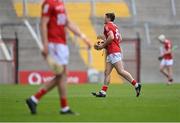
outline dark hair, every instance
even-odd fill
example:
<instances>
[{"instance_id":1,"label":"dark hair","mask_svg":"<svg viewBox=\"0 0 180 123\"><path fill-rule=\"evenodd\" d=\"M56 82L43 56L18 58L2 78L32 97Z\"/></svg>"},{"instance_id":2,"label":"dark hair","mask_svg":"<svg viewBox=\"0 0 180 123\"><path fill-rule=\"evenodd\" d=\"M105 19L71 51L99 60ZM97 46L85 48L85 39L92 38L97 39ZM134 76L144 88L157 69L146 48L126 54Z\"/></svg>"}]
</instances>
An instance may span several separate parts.
<instances>
[{"instance_id":1,"label":"dark hair","mask_svg":"<svg viewBox=\"0 0 180 123\"><path fill-rule=\"evenodd\" d=\"M115 14L113 13L107 13L104 15L106 15L108 19L109 17L112 22L115 20Z\"/></svg>"}]
</instances>

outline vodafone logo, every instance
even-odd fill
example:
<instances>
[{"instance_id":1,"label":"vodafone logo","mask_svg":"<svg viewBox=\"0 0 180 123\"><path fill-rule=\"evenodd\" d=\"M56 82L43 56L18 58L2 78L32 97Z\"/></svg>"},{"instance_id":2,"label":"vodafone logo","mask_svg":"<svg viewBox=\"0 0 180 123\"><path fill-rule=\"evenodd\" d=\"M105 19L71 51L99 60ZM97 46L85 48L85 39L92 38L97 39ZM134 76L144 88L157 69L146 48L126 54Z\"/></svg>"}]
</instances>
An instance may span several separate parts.
<instances>
[{"instance_id":1,"label":"vodafone logo","mask_svg":"<svg viewBox=\"0 0 180 123\"><path fill-rule=\"evenodd\" d=\"M71 76L67 78L67 82L70 83L78 83L79 81L79 77L75 76Z\"/></svg>"},{"instance_id":2,"label":"vodafone logo","mask_svg":"<svg viewBox=\"0 0 180 123\"><path fill-rule=\"evenodd\" d=\"M40 71L20 71L19 74L19 80L21 84L25 84L36 85L42 84L48 82L49 82L55 78L53 77L55 77L53 72L49 71L44 71L38 70ZM67 82L70 83L86 83L88 81L87 78L87 72L81 71L70 71L68 74L67 78Z\"/></svg>"},{"instance_id":3,"label":"vodafone logo","mask_svg":"<svg viewBox=\"0 0 180 123\"><path fill-rule=\"evenodd\" d=\"M28 77L28 80L29 84L33 85L37 85L41 84L42 80L42 78L40 74L36 72L32 72L34 73L30 73Z\"/></svg>"}]
</instances>

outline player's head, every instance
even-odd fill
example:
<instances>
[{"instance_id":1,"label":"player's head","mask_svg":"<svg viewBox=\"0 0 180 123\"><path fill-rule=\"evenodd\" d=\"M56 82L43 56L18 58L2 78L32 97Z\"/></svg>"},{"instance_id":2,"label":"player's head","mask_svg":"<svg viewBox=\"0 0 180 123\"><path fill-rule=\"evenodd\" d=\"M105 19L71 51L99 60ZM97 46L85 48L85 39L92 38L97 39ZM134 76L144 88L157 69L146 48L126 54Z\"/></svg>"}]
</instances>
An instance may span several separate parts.
<instances>
[{"instance_id":1,"label":"player's head","mask_svg":"<svg viewBox=\"0 0 180 123\"><path fill-rule=\"evenodd\" d=\"M105 16L105 23L112 22L115 20L115 14L113 13L106 13Z\"/></svg>"},{"instance_id":2,"label":"player's head","mask_svg":"<svg viewBox=\"0 0 180 123\"><path fill-rule=\"evenodd\" d=\"M158 36L158 40L163 43L166 39L165 35L162 34Z\"/></svg>"}]
</instances>

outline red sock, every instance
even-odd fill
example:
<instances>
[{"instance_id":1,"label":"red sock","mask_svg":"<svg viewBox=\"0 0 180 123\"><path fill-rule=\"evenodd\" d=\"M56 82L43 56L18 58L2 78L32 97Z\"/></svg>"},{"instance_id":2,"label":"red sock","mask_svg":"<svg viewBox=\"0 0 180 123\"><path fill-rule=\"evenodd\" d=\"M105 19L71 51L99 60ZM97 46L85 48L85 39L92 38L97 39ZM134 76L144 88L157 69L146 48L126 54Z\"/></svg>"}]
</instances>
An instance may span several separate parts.
<instances>
[{"instance_id":1,"label":"red sock","mask_svg":"<svg viewBox=\"0 0 180 123\"><path fill-rule=\"evenodd\" d=\"M42 96L46 94L48 92L44 89L40 89L34 96L37 100L40 100Z\"/></svg>"},{"instance_id":2,"label":"red sock","mask_svg":"<svg viewBox=\"0 0 180 123\"><path fill-rule=\"evenodd\" d=\"M66 107L67 105L68 107L67 101L68 100L64 97L60 99L60 103L62 108Z\"/></svg>"},{"instance_id":3,"label":"red sock","mask_svg":"<svg viewBox=\"0 0 180 123\"><path fill-rule=\"evenodd\" d=\"M137 82L138 81L134 80L131 82L134 87L135 85Z\"/></svg>"},{"instance_id":4,"label":"red sock","mask_svg":"<svg viewBox=\"0 0 180 123\"><path fill-rule=\"evenodd\" d=\"M106 92L108 88L108 86L104 85L103 85L101 90L105 91Z\"/></svg>"}]
</instances>

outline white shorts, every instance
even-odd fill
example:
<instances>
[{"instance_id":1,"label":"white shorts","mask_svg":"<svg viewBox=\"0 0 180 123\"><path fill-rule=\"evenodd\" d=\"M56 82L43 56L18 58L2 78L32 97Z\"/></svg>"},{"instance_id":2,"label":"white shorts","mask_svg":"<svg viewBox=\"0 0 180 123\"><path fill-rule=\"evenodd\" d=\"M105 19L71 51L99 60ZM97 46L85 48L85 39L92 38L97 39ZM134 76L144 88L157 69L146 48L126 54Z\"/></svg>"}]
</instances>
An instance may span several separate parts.
<instances>
[{"instance_id":1,"label":"white shorts","mask_svg":"<svg viewBox=\"0 0 180 123\"><path fill-rule=\"evenodd\" d=\"M106 62L111 62L109 63L113 64L117 62L122 60L122 54L120 53L111 53L113 54L109 54L106 59Z\"/></svg>"},{"instance_id":2,"label":"white shorts","mask_svg":"<svg viewBox=\"0 0 180 123\"><path fill-rule=\"evenodd\" d=\"M162 59L161 63L159 64L162 66L172 66L173 64L173 59L168 60Z\"/></svg>"},{"instance_id":3,"label":"white shorts","mask_svg":"<svg viewBox=\"0 0 180 123\"><path fill-rule=\"evenodd\" d=\"M58 64L63 65L67 65L69 61L69 49L67 45L54 43L49 43L48 46L48 48L50 56L56 60Z\"/></svg>"}]
</instances>

